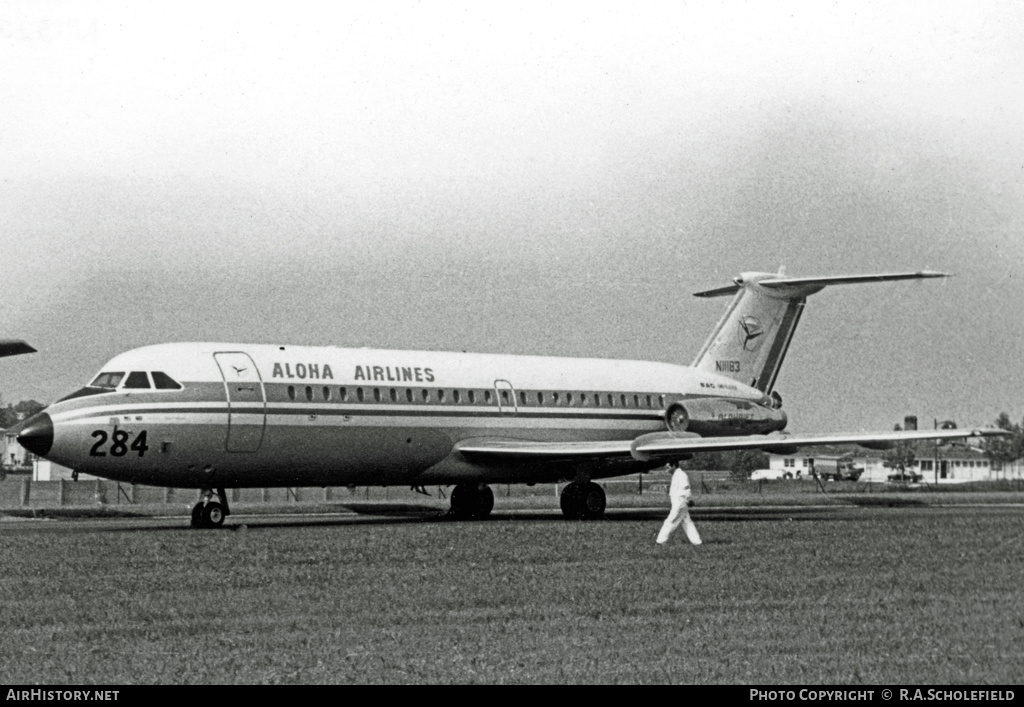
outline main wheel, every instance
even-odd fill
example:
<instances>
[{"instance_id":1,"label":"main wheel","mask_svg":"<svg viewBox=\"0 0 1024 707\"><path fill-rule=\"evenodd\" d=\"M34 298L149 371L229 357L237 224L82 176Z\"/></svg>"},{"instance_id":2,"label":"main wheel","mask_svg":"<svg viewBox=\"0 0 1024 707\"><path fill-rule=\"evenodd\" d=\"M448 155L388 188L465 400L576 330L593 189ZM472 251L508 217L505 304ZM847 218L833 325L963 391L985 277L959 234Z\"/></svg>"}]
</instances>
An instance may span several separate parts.
<instances>
[{"instance_id":1,"label":"main wheel","mask_svg":"<svg viewBox=\"0 0 1024 707\"><path fill-rule=\"evenodd\" d=\"M217 502L209 502L202 508L202 514L203 526L212 528L219 527L223 524L226 515L223 506Z\"/></svg>"},{"instance_id":2,"label":"main wheel","mask_svg":"<svg viewBox=\"0 0 1024 707\"><path fill-rule=\"evenodd\" d=\"M484 484L480 484L477 494L477 519L484 519L488 517L492 511L494 506L494 497L493 492L490 487Z\"/></svg>"},{"instance_id":3,"label":"main wheel","mask_svg":"<svg viewBox=\"0 0 1024 707\"><path fill-rule=\"evenodd\" d=\"M583 510L581 499L582 492L581 485L576 482L572 482L565 487L560 496L560 504L563 515L567 520L578 520L582 518Z\"/></svg>"},{"instance_id":4,"label":"main wheel","mask_svg":"<svg viewBox=\"0 0 1024 707\"><path fill-rule=\"evenodd\" d=\"M203 504L200 502L194 506L191 512L191 527L195 528L199 528L203 526Z\"/></svg>"},{"instance_id":5,"label":"main wheel","mask_svg":"<svg viewBox=\"0 0 1024 707\"><path fill-rule=\"evenodd\" d=\"M493 511L494 499L492 490L485 484L467 484L457 484L451 494L451 500L450 515L461 520L474 520L486 518Z\"/></svg>"},{"instance_id":6,"label":"main wheel","mask_svg":"<svg viewBox=\"0 0 1024 707\"><path fill-rule=\"evenodd\" d=\"M585 520L595 520L603 517L606 507L606 496L601 486L593 482L589 482L582 488L581 518Z\"/></svg>"}]
</instances>

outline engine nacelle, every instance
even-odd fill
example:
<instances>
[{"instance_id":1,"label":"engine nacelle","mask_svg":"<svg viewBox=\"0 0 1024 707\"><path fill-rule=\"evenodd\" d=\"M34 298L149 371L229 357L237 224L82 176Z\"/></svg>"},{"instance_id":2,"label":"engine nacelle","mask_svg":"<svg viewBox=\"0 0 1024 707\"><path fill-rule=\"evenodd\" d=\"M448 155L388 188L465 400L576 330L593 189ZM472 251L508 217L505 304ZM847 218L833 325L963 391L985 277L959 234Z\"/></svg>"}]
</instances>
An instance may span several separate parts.
<instances>
[{"instance_id":1,"label":"engine nacelle","mask_svg":"<svg viewBox=\"0 0 1024 707\"><path fill-rule=\"evenodd\" d=\"M667 429L677 432L691 432L703 436L724 436L762 434L783 430L788 422L786 414L779 408L762 405L755 402L725 398L710 398L675 402L667 409L665 418Z\"/></svg>"}]
</instances>

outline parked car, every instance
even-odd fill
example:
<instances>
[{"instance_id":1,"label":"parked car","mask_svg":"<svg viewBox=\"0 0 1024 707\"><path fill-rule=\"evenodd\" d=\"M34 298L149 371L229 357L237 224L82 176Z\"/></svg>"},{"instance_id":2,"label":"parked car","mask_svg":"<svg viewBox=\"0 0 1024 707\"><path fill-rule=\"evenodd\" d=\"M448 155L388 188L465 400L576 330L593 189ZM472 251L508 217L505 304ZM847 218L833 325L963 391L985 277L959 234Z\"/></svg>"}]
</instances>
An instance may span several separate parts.
<instances>
[{"instance_id":1,"label":"parked car","mask_svg":"<svg viewBox=\"0 0 1024 707\"><path fill-rule=\"evenodd\" d=\"M923 478L922 474L912 471L905 471L902 475L898 472L888 475L887 479L891 482L899 482L901 481L913 483L919 483Z\"/></svg>"},{"instance_id":2,"label":"parked car","mask_svg":"<svg viewBox=\"0 0 1024 707\"><path fill-rule=\"evenodd\" d=\"M752 472L750 478L752 480L768 480L789 479L793 478L793 472L789 470L779 469L759 469Z\"/></svg>"}]
</instances>

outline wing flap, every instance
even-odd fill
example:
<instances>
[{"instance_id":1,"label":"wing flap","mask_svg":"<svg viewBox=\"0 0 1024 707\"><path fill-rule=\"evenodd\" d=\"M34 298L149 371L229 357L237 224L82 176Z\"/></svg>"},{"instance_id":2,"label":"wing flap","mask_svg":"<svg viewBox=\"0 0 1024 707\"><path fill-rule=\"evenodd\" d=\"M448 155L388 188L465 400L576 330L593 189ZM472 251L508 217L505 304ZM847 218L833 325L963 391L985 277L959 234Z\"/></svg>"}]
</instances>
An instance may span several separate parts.
<instances>
[{"instance_id":1,"label":"wing flap","mask_svg":"<svg viewBox=\"0 0 1024 707\"><path fill-rule=\"evenodd\" d=\"M490 462L535 460L540 461L566 461L616 457L630 457L633 440L602 442L551 442L522 440L507 438L480 438L460 441L454 448L469 460Z\"/></svg>"}]
</instances>

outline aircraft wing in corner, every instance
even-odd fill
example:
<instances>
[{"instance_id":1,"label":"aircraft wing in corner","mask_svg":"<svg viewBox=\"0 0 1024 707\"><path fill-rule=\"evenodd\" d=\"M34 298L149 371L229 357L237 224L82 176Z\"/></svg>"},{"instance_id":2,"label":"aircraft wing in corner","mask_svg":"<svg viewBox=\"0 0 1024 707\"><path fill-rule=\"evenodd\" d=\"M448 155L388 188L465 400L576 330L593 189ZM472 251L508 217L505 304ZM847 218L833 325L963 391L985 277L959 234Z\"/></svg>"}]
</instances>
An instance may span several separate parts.
<instances>
[{"instance_id":1,"label":"aircraft wing in corner","mask_svg":"<svg viewBox=\"0 0 1024 707\"><path fill-rule=\"evenodd\" d=\"M631 441L585 442L544 442L499 438L480 438L460 441L455 450L471 460L496 463L533 460L540 462L570 461L630 456L639 461L663 459L667 462L700 452L727 451L751 449L784 454L792 453L801 448L821 445L854 444L870 449L889 449L896 443L923 440L939 440L1002 436L1010 433L996 428L967 428L925 431L897 431L878 433L850 433L793 435L787 434L753 435L725 437L702 437L693 433L668 431L648 434Z\"/></svg>"},{"instance_id":2,"label":"aircraft wing in corner","mask_svg":"<svg viewBox=\"0 0 1024 707\"><path fill-rule=\"evenodd\" d=\"M34 348L22 340L4 339L0 339L0 357L31 353L36 352Z\"/></svg>"}]
</instances>

